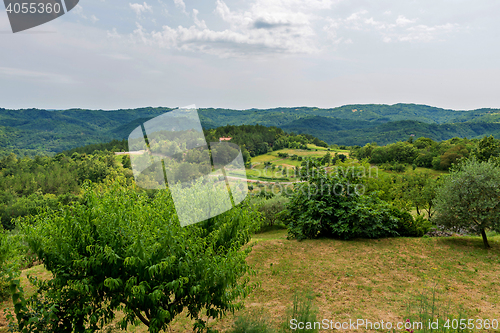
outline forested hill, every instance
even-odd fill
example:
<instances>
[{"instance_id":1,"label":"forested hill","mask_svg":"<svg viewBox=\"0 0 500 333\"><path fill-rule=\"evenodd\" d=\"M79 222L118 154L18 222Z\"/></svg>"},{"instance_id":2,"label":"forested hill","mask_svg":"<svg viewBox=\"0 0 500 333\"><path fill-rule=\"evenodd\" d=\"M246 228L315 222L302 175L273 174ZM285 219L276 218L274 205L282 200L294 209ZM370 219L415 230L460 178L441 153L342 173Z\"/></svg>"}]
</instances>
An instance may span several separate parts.
<instances>
[{"instance_id":1,"label":"forested hill","mask_svg":"<svg viewBox=\"0 0 500 333\"><path fill-rule=\"evenodd\" d=\"M362 145L368 142L376 142L383 144L405 139L411 134L428 137L438 140L467 136L471 138L500 133L500 109L484 109L469 111L461 111L447 110L423 105L407 104L383 105L370 104L368 105L350 105L329 109L323 109L311 107L238 110L222 109L200 109L199 112L203 127L207 129L230 125L253 125L276 126L287 131L313 135L331 144ZM158 108L144 108L108 111L75 109L54 111L36 109L16 110L0 109L0 152L13 151L19 154L54 153L90 144L108 142L114 139L120 140L128 137L129 133L140 124L173 109L164 107Z\"/></svg>"},{"instance_id":2,"label":"forested hill","mask_svg":"<svg viewBox=\"0 0 500 333\"><path fill-rule=\"evenodd\" d=\"M328 143L335 143L350 146L357 145L362 146L368 143L375 142L380 145L384 145L407 139L410 136L431 138L436 141L441 141L450 139L455 137L466 138L480 138L486 136L492 135L496 137L500 137L500 123L473 122L434 124L425 123L412 120L394 121L381 124L380 123L349 120L335 118L317 117L310 117L312 118L300 119L282 127L282 129L299 134L314 133L314 136Z\"/></svg>"}]
</instances>

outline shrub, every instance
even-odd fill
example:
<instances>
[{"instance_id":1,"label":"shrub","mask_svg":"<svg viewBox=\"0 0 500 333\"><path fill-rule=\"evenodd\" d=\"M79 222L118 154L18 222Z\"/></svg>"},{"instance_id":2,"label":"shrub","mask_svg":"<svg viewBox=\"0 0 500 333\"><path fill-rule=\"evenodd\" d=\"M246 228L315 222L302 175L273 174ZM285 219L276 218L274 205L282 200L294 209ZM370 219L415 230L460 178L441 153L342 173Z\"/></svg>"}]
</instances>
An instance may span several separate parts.
<instances>
[{"instance_id":1,"label":"shrub","mask_svg":"<svg viewBox=\"0 0 500 333\"><path fill-rule=\"evenodd\" d=\"M376 193L364 196L356 190L363 187L362 180L358 177L356 172L338 172L328 175L322 170L314 170L302 178L309 182L299 184L293 194L282 218L287 226L289 238L305 239L306 238L331 237L344 239L359 238L376 238L396 236L401 236L400 232L404 231L404 235L417 235L405 226L413 223L413 218L386 202L381 200Z\"/></svg>"},{"instance_id":2,"label":"shrub","mask_svg":"<svg viewBox=\"0 0 500 333\"><path fill-rule=\"evenodd\" d=\"M400 173L405 171L406 169L406 164L401 163L396 161L389 163L384 163L381 167L385 170L392 171Z\"/></svg>"},{"instance_id":3,"label":"shrub","mask_svg":"<svg viewBox=\"0 0 500 333\"><path fill-rule=\"evenodd\" d=\"M411 237L421 237L427 233L431 229L432 225L429 220L424 218L422 215L417 215L414 219L410 213L397 209L393 209L392 214L398 218L399 222L397 231L400 236Z\"/></svg>"},{"instance_id":4,"label":"shrub","mask_svg":"<svg viewBox=\"0 0 500 333\"><path fill-rule=\"evenodd\" d=\"M42 194L40 190L27 196L21 197L11 201L9 205L0 205L0 217L2 224L5 229L11 230L15 228L14 220L18 217L29 215L36 215L39 210L47 208L56 209L59 203L58 198L53 194ZM60 195L61 200L71 197L71 195Z\"/></svg>"},{"instance_id":5,"label":"shrub","mask_svg":"<svg viewBox=\"0 0 500 333\"><path fill-rule=\"evenodd\" d=\"M426 227L420 220L416 223L411 214L395 207L379 198L376 193L366 196L362 196L350 210L341 213L342 218L334 225L335 229L331 231L334 237L346 239L355 238L377 238L401 236L410 237L420 237L425 234L430 226Z\"/></svg>"}]
</instances>

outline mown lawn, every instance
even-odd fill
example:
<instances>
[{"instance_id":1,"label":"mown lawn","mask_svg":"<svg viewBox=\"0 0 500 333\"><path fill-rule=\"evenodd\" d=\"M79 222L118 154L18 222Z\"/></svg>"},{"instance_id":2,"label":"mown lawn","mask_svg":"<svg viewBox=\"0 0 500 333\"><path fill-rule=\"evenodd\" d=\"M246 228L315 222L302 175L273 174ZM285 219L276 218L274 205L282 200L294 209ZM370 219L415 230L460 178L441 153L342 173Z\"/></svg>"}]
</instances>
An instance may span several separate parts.
<instances>
[{"instance_id":1,"label":"mown lawn","mask_svg":"<svg viewBox=\"0 0 500 333\"><path fill-rule=\"evenodd\" d=\"M469 318L500 319L500 236L490 237L491 250L484 250L480 237L420 238L398 238L375 240L361 240L345 241L326 239L299 241L286 239L286 231L279 230L255 235L252 240L253 249L248 260L256 273L252 280L261 284L245 301L247 308L241 312L260 309L275 323L281 322L295 292L309 290L313 293L319 312L318 319L345 320L368 319L372 320L397 321L405 318L407 302L420 292L429 292L434 286L443 306L448 304L457 316L460 308ZM190 332L191 321L184 317L179 317L172 326L172 332ZM211 324L223 331L229 330L234 320L233 314ZM47 278L49 274L39 266L29 269L31 273ZM146 332L145 327L139 326L129 332ZM7 301L2 307L9 306Z\"/></svg>"}]
</instances>

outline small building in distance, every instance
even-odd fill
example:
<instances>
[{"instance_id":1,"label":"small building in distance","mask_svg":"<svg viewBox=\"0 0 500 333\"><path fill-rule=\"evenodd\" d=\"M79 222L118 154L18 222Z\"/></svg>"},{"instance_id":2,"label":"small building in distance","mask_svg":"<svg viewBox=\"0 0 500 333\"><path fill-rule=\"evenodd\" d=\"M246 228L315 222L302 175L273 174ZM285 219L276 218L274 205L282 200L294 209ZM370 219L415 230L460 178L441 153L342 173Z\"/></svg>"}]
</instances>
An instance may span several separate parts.
<instances>
[{"instance_id":1,"label":"small building in distance","mask_svg":"<svg viewBox=\"0 0 500 333\"><path fill-rule=\"evenodd\" d=\"M229 141L233 138L229 137L222 137L218 140L220 141L218 142Z\"/></svg>"}]
</instances>

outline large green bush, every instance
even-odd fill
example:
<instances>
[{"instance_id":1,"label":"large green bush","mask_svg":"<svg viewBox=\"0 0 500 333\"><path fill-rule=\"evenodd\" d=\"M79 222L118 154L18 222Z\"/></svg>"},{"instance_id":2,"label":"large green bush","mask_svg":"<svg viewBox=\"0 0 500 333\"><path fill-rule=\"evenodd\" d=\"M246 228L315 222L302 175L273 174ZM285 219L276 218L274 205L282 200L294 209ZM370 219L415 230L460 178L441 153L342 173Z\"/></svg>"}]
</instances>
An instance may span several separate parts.
<instances>
[{"instance_id":1,"label":"large green bush","mask_svg":"<svg viewBox=\"0 0 500 333\"><path fill-rule=\"evenodd\" d=\"M133 188L125 188L116 183L103 191L86 184L82 202L67 206L55 212L49 212L25 219L23 226L27 242L53 276L50 280L38 282L38 295L26 301L19 289L14 296L19 328L28 331L73 332L94 332L114 319L116 310L122 310L125 316L119 320L119 327L125 329L139 320L149 327L149 333L166 329L171 321L183 311L196 321L194 329L200 331L206 328L206 319L221 317L224 313L240 308L242 299L251 288L246 274L250 270L245 260L250 249L242 250L260 217L258 213L243 205L207 221L182 228L179 223L169 191L159 191L153 198ZM35 310L42 303L44 311Z\"/></svg>"},{"instance_id":2,"label":"large green bush","mask_svg":"<svg viewBox=\"0 0 500 333\"><path fill-rule=\"evenodd\" d=\"M402 211L379 198L377 193L364 194L364 185L360 170L349 171L343 170L327 175L323 170L311 169L308 175L302 177L306 182L299 184L292 195L283 218L287 224L289 237L299 239L323 237L330 237L343 239L362 238L377 238L399 236L423 236L422 229L426 228L416 224L411 215Z\"/></svg>"}]
</instances>

